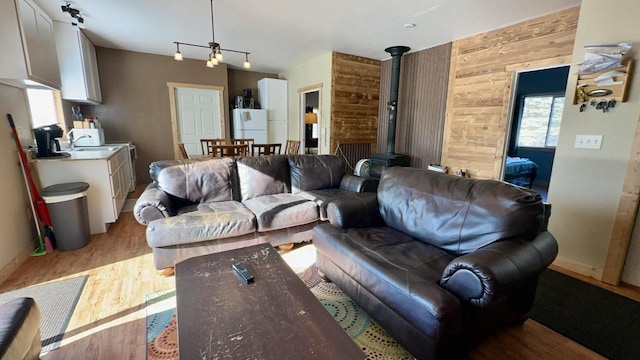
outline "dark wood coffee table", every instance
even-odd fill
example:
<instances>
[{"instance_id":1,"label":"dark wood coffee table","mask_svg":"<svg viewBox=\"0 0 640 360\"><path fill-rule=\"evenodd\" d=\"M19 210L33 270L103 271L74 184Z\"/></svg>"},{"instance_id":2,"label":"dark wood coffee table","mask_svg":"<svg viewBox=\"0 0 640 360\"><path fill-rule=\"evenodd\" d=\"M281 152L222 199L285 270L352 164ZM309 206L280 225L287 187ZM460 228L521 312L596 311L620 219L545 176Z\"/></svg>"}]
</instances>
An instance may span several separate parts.
<instances>
[{"instance_id":1,"label":"dark wood coffee table","mask_svg":"<svg viewBox=\"0 0 640 360\"><path fill-rule=\"evenodd\" d=\"M177 317L179 353L181 359L364 359L365 355L279 255L271 245L264 244L188 259L176 264ZM231 265L242 261L255 278L253 283L245 285L235 276Z\"/></svg>"}]
</instances>

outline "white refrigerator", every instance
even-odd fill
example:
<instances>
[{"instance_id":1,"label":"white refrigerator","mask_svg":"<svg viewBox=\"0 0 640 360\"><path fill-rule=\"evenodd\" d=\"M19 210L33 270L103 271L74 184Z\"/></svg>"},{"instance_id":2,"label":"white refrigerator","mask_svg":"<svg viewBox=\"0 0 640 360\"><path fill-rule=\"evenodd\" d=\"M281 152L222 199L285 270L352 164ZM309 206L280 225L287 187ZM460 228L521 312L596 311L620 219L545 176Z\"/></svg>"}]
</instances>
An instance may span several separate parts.
<instances>
[{"instance_id":1,"label":"white refrigerator","mask_svg":"<svg viewBox=\"0 0 640 360\"><path fill-rule=\"evenodd\" d=\"M267 111L263 109L233 109L233 138L235 139L252 138L256 144L262 144L267 143L267 136L268 132L267 125Z\"/></svg>"}]
</instances>

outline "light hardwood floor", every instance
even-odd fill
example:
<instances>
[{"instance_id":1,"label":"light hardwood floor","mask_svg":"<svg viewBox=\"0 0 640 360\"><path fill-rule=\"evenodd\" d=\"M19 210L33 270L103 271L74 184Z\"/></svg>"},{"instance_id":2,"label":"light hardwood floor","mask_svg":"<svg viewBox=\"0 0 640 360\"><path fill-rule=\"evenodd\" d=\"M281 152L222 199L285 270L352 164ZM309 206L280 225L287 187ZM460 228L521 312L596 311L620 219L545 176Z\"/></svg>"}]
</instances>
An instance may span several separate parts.
<instances>
[{"instance_id":1,"label":"light hardwood floor","mask_svg":"<svg viewBox=\"0 0 640 360\"><path fill-rule=\"evenodd\" d=\"M132 213L122 213L120 218L107 233L93 236L88 246L78 250L67 252L57 252L43 256L30 258L0 286L0 292L37 284L88 274L89 278L68 327L60 348L45 355L42 359L145 359L145 295L162 290L174 288L174 277L163 277L157 274L153 265L152 254L145 241L145 227L134 221ZM593 352L531 320L527 320L524 325L508 329L484 342L469 354L469 359L603 359ZM637 289L632 289L631 296L638 296Z\"/></svg>"}]
</instances>

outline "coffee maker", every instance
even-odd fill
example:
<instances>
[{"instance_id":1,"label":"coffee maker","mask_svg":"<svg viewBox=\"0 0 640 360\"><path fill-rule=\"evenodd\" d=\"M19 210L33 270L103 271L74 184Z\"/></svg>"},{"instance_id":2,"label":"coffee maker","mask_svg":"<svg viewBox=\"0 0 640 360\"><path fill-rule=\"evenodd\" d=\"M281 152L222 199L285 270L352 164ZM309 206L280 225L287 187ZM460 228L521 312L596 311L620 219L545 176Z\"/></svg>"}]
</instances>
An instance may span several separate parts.
<instances>
[{"instance_id":1,"label":"coffee maker","mask_svg":"<svg viewBox=\"0 0 640 360\"><path fill-rule=\"evenodd\" d=\"M32 130L36 141L37 149L37 158L58 157L66 155L55 151L60 151L60 146L57 139L63 136L63 130L56 124L39 127Z\"/></svg>"}]
</instances>

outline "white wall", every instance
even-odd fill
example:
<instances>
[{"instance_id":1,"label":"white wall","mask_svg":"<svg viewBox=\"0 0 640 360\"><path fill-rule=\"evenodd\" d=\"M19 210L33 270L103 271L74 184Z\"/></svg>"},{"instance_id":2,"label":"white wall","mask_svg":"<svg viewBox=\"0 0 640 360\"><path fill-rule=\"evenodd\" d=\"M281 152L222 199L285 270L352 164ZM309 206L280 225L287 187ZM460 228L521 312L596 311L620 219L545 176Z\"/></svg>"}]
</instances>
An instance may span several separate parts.
<instances>
[{"instance_id":1,"label":"white wall","mask_svg":"<svg viewBox=\"0 0 640 360\"><path fill-rule=\"evenodd\" d=\"M628 102L618 104L607 114L588 106L584 112L579 113L579 105L573 105L577 68L573 65L569 76L565 107L549 190L549 202L553 205L549 228L558 241L560 250L557 263L600 280L603 270L636 127L640 113L640 71L636 71L631 80ZM582 0L579 21L573 55L573 63L577 64L584 59L583 47L587 45L632 42L637 55L640 45L640 33L638 23L640 16L640 3L636 0L619 0L615 5L597 0ZM577 134L603 135L602 150L575 149L573 145ZM640 275L640 269L627 268L627 272L635 272L637 279ZM638 244L631 246L638 253ZM636 62L640 59L635 55Z\"/></svg>"},{"instance_id":2,"label":"white wall","mask_svg":"<svg viewBox=\"0 0 640 360\"><path fill-rule=\"evenodd\" d=\"M330 138L331 87L332 52L329 52L279 74L279 78L288 80L288 94L289 114L288 139L300 139L300 123L298 89L321 83L322 83L322 103L320 124L321 140L319 144L319 153L324 154L329 154Z\"/></svg>"},{"instance_id":3,"label":"white wall","mask_svg":"<svg viewBox=\"0 0 640 360\"><path fill-rule=\"evenodd\" d=\"M34 247L35 239L32 224L28 217L29 203L16 149L6 117L7 112L12 114L16 126L21 128L21 141L24 146L33 144L29 132L31 127L28 118L28 107L24 90L6 85L0 84L0 135L0 170L0 198L2 202L0 209L0 254L0 271L7 266L22 252L27 248L31 251Z\"/></svg>"}]
</instances>

